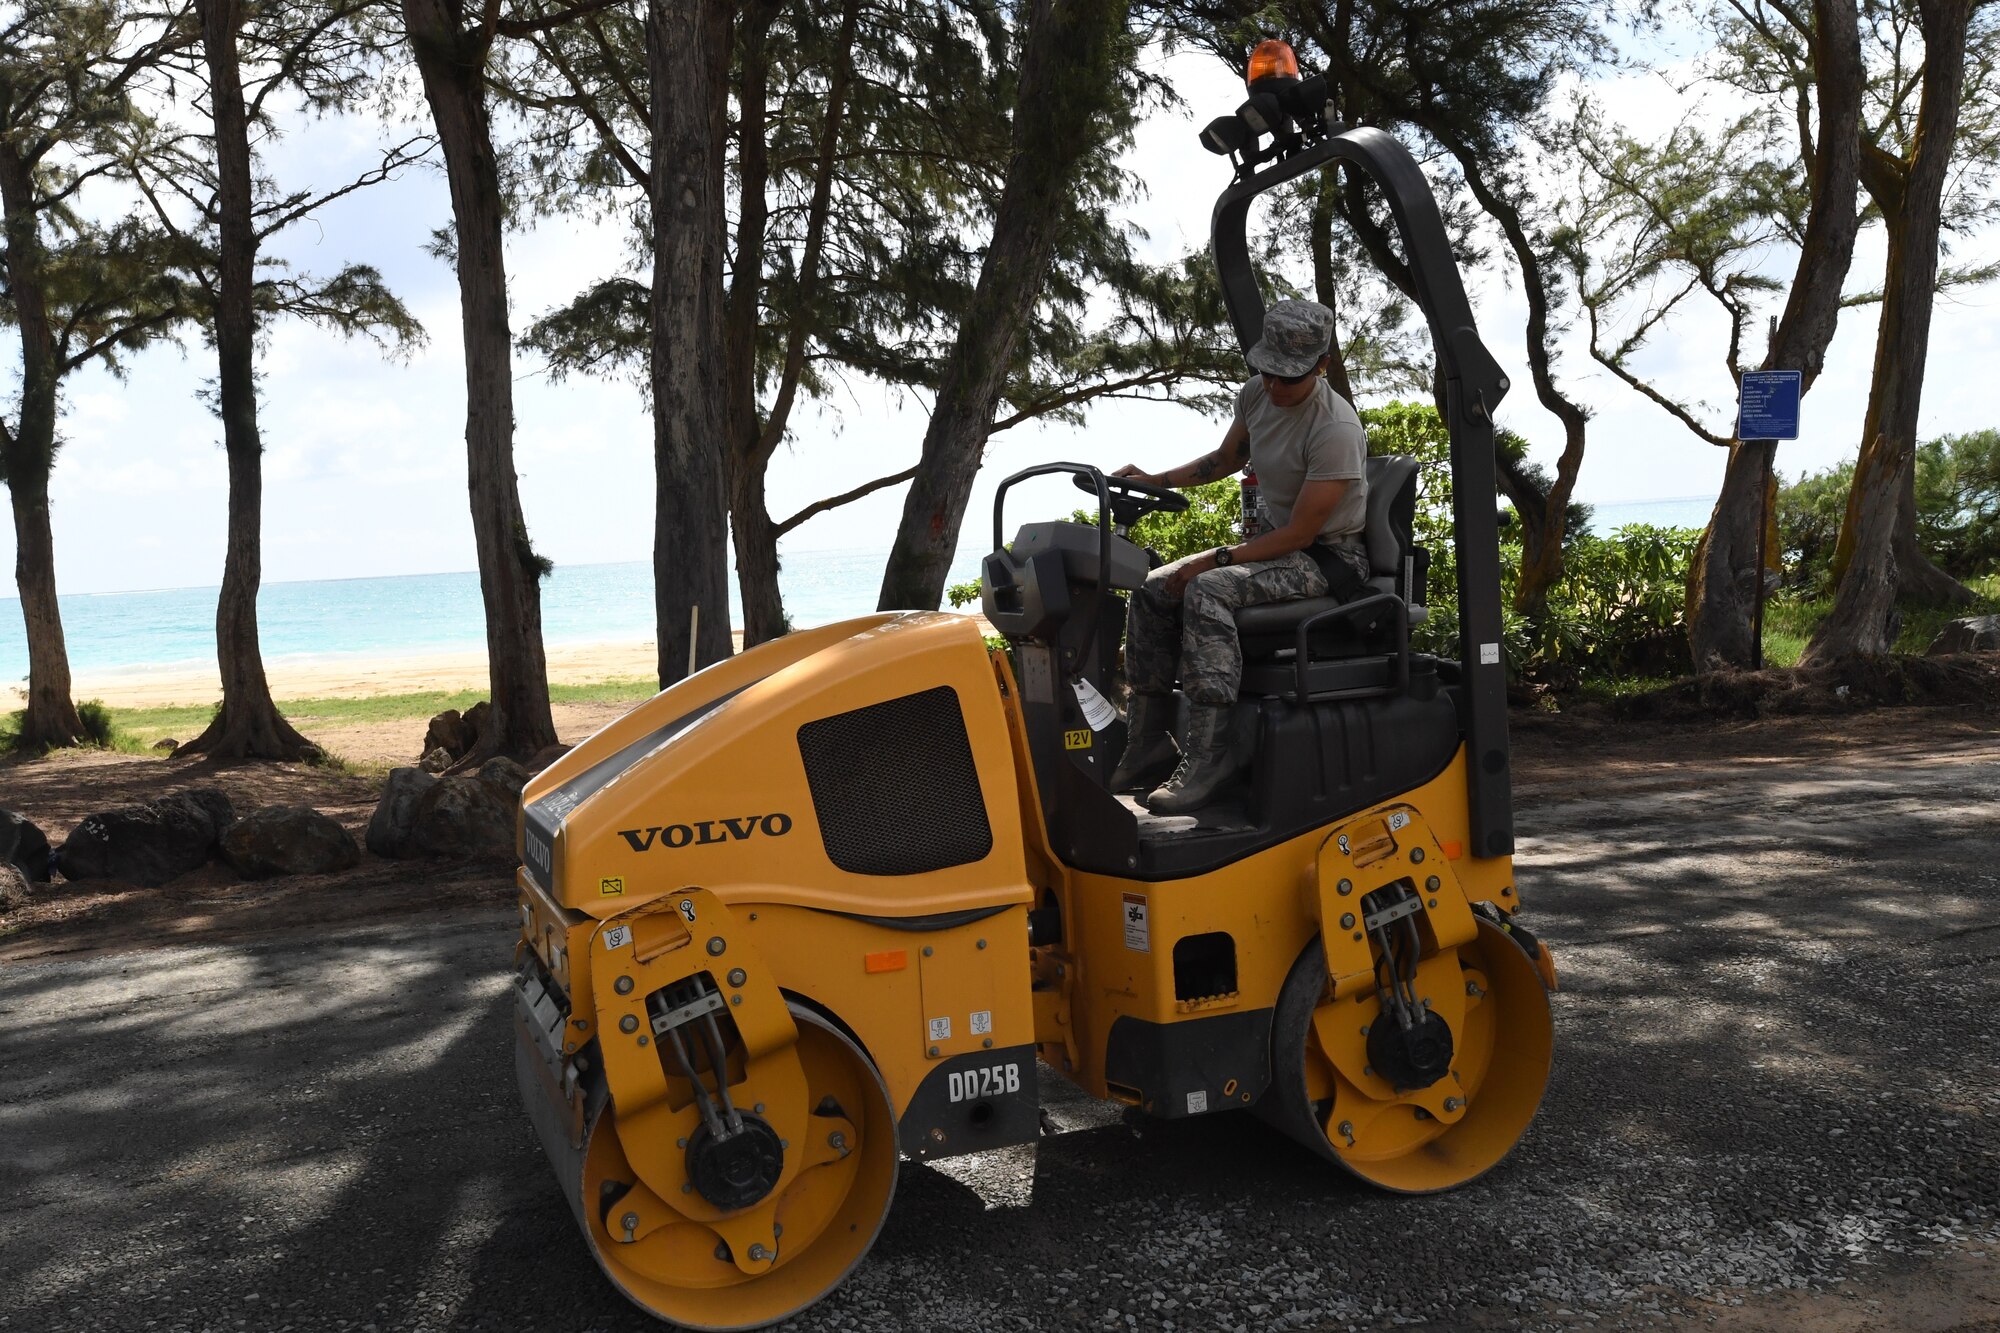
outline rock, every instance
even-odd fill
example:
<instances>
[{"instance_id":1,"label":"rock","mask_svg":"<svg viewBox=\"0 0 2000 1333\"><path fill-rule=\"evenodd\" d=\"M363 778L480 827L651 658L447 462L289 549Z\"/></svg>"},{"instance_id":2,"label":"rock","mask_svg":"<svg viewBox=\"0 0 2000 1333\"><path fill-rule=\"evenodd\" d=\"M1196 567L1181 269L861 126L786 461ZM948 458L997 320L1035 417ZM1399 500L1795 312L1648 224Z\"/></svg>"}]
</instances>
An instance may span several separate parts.
<instances>
[{"instance_id":1,"label":"rock","mask_svg":"<svg viewBox=\"0 0 2000 1333\"><path fill-rule=\"evenodd\" d=\"M462 719L464 730L464 746L457 752L460 757L469 752L477 743L481 731L491 710L488 702L483 700L474 704L464 712Z\"/></svg>"},{"instance_id":2,"label":"rock","mask_svg":"<svg viewBox=\"0 0 2000 1333\"><path fill-rule=\"evenodd\" d=\"M447 710L435 716L429 722L423 747L426 758L434 751L443 749L452 760L469 751L475 733L466 727L464 719L458 710Z\"/></svg>"},{"instance_id":3,"label":"rock","mask_svg":"<svg viewBox=\"0 0 2000 1333\"><path fill-rule=\"evenodd\" d=\"M29 882L18 867L8 862L0 861L0 917L26 906L29 900Z\"/></svg>"},{"instance_id":4,"label":"rock","mask_svg":"<svg viewBox=\"0 0 2000 1333\"><path fill-rule=\"evenodd\" d=\"M428 750L419 761L418 768L427 773L438 774L449 768L456 758L447 747L440 745Z\"/></svg>"},{"instance_id":5,"label":"rock","mask_svg":"<svg viewBox=\"0 0 2000 1333\"><path fill-rule=\"evenodd\" d=\"M514 855L516 797L507 792L502 782L477 777L453 776L436 779L416 805L412 826L401 855L465 858L510 858Z\"/></svg>"},{"instance_id":6,"label":"rock","mask_svg":"<svg viewBox=\"0 0 2000 1333\"><path fill-rule=\"evenodd\" d=\"M523 789L531 776L530 770L514 760L503 757L497 757L487 761L477 770L476 779L503 792L510 801L517 802Z\"/></svg>"},{"instance_id":7,"label":"rock","mask_svg":"<svg viewBox=\"0 0 2000 1333\"><path fill-rule=\"evenodd\" d=\"M415 766L391 769L381 797L365 832L365 843L369 851L379 856L398 858L413 854L407 849L419 802L440 779Z\"/></svg>"},{"instance_id":8,"label":"rock","mask_svg":"<svg viewBox=\"0 0 2000 1333\"><path fill-rule=\"evenodd\" d=\"M574 747L561 743L557 743L546 747L536 753L527 763L527 768L531 774L540 772L570 751Z\"/></svg>"},{"instance_id":9,"label":"rock","mask_svg":"<svg viewBox=\"0 0 2000 1333\"><path fill-rule=\"evenodd\" d=\"M174 738L163 738L150 747L156 752L161 752L170 754L177 749L180 743Z\"/></svg>"},{"instance_id":10,"label":"rock","mask_svg":"<svg viewBox=\"0 0 2000 1333\"><path fill-rule=\"evenodd\" d=\"M235 818L228 796L217 788L196 788L143 804L86 815L64 842L57 857L58 866L68 880L117 879L145 887L157 887L206 863Z\"/></svg>"},{"instance_id":11,"label":"rock","mask_svg":"<svg viewBox=\"0 0 2000 1333\"><path fill-rule=\"evenodd\" d=\"M257 810L231 826L221 840L221 856L244 877L257 878L288 874L318 874L350 869L361 861L361 850L347 830L335 820L315 810L303 807L271 806Z\"/></svg>"},{"instance_id":12,"label":"rock","mask_svg":"<svg viewBox=\"0 0 2000 1333\"><path fill-rule=\"evenodd\" d=\"M0 808L0 866L11 864L30 882L45 882L51 877L50 845L40 828L19 813Z\"/></svg>"},{"instance_id":13,"label":"rock","mask_svg":"<svg viewBox=\"0 0 2000 1333\"><path fill-rule=\"evenodd\" d=\"M1926 656L1936 656L1967 652L2000 650L2000 615L1981 615L1953 620L1943 627L1926 650Z\"/></svg>"}]
</instances>

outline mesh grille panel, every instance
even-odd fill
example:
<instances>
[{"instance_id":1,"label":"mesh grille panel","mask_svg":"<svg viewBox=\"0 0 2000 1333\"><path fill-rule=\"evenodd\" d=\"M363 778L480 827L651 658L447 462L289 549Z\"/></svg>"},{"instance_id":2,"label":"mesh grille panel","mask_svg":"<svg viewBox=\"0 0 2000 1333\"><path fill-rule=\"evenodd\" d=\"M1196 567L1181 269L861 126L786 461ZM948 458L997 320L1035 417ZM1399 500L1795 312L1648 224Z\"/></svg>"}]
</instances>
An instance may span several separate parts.
<instances>
[{"instance_id":1,"label":"mesh grille panel","mask_svg":"<svg viewBox=\"0 0 2000 1333\"><path fill-rule=\"evenodd\" d=\"M826 852L836 867L854 873L881 875L918 874L982 860L991 850L992 836L958 697L952 687L943 686L805 724L798 732L799 746Z\"/></svg>"}]
</instances>

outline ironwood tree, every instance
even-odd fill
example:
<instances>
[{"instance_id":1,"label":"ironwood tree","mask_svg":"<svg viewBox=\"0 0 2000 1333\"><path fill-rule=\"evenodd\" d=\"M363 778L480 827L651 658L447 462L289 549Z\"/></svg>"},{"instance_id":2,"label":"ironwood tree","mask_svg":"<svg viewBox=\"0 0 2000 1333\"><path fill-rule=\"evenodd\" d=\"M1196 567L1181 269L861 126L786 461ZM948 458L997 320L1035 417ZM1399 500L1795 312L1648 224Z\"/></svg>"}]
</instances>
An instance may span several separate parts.
<instances>
[{"instance_id":1,"label":"ironwood tree","mask_svg":"<svg viewBox=\"0 0 2000 1333\"><path fill-rule=\"evenodd\" d=\"M135 215L96 220L80 206L86 188L119 174L145 121L139 102L164 61L196 40L184 7L142 11L119 0L22 0L0 17L0 217L4 218L4 253L0 261L0 319L16 328L20 341L19 390L10 421L0 416L0 477L8 486L16 541L16 576L30 664L27 697L17 743L28 750L75 744L87 735L71 696L71 676L57 595L48 485L60 443L61 388L65 378L95 361L116 371L123 357L170 333L192 310L189 294L169 263L172 238Z\"/></svg>"},{"instance_id":2,"label":"ironwood tree","mask_svg":"<svg viewBox=\"0 0 2000 1333\"><path fill-rule=\"evenodd\" d=\"M412 138L387 149L377 164L350 183L324 190L283 190L259 175L257 144L276 136L273 98L291 94L319 112L349 108L371 89L384 54L362 16L375 0L332 0L317 4L253 4L240 0L195 0L201 47L193 70L209 113L206 132L181 135L171 151L133 160L131 172L162 226L178 240L178 264L200 297L201 318L219 360L214 405L223 427L229 477L226 555L216 615L217 652L223 691L221 707L206 729L176 750L175 755L300 760L320 751L285 720L271 698L258 640L257 597L261 581L262 439L258 423L256 345L259 331L279 316L299 317L345 334L373 337L388 346L406 349L422 339L420 325L369 266L349 265L323 280L295 274L264 259L266 243L285 230L309 219L325 204L390 177L429 149L428 138Z\"/></svg>"},{"instance_id":3,"label":"ironwood tree","mask_svg":"<svg viewBox=\"0 0 2000 1333\"><path fill-rule=\"evenodd\" d=\"M1584 167L1566 248L1579 284L1593 358L1705 441L1730 451L1721 491L1695 555L1685 614L1696 671L1749 667L1758 659L1753 617L1759 582L1779 550L1766 518L1775 444L1734 439L1734 424L1711 428L1696 405L1678 400L1639 374L1632 361L1688 299L1704 300L1724 315L1729 332L1721 360L1731 391L1745 368L1801 370L1803 394L1817 379L1836 328L1858 229L1859 119L1865 73L1853 0L1818 0L1810 11L1760 0L1731 1L1708 14L1718 42L1704 77L1751 96L1751 110L1715 128L1685 122L1656 143L1639 142L1584 115L1574 139ZM1786 299L1760 359L1752 349L1759 316L1780 289ZM1771 257L1790 248L1795 257L1789 285L1770 275Z\"/></svg>"},{"instance_id":4,"label":"ironwood tree","mask_svg":"<svg viewBox=\"0 0 2000 1333\"><path fill-rule=\"evenodd\" d=\"M1862 142L1860 176L1884 221L1888 250L1870 394L1848 507L1834 559L1837 587L1832 611L1816 628L1801 660L1806 665L1889 651L1894 646L1897 598L1958 601L1963 587L1925 558L1916 540L1914 485L1916 431L1939 268L1942 230L1955 167L1961 163L1960 126L1969 102L1991 116L1994 42L2000 31L1993 9L1974 0L1915 0L1915 24L1903 25L1894 10L1870 12L1875 39L1892 51L1886 121ZM1967 99L1968 55L1976 53L1981 83L1976 97ZM1921 48L1921 62L1904 63L1913 38ZM1905 145L1895 152L1884 141Z\"/></svg>"},{"instance_id":5,"label":"ironwood tree","mask_svg":"<svg viewBox=\"0 0 2000 1333\"><path fill-rule=\"evenodd\" d=\"M884 574L877 608L934 610L940 605L973 483L1018 344L1038 299L1074 198L1093 164L1128 134L1134 118L1137 41L1128 29L1126 0L1031 0L1026 6L1007 170L976 283L941 373L922 448Z\"/></svg>"},{"instance_id":6,"label":"ironwood tree","mask_svg":"<svg viewBox=\"0 0 2000 1333\"><path fill-rule=\"evenodd\" d=\"M654 244L650 300L651 394L654 423L656 516L654 573L660 684L663 688L689 671L730 656L732 645L728 605L728 394L724 376L725 296L723 284L726 213L724 165L732 0L650 0L647 22L651 139L649 204Z\"/></svg>"},{"instance_id":7,"label":"ironwood tree","mask_svg":"<svg viewBox=\"0 0 2000 1333\"><path fill-rule=\"evenodd\" d=\"M457 767L474 767L497 754L527 758L557 741L549 700L539 583L553 567L530 542L513 456L512 346L504 242L509 205L493 131L490 95L496 44L503 38L522 38L606 4L597 0L572 8L517 17L503 14L499 0L400 0L400 15L443 155L454 221L444 248L452 256L458 280L467 401L466 440L469 496L484 610L491 706L477 739Z\"/></svg>"},{"instance_id":8,"label":"ironwood tree","mask_svg":"<svg viewBox=\"0 0 2000 1333\"><path fill-rule=\"evenodd\" d=\"M769 510L766 481L803 402L828 397L854 376L933 395L977 280L981 246L1005 183L1019 44L1002 13L851 0L829 8L794 1L749 7L735 25L727 180L734 183L733 229L726 233L721 382L726 386L730 524L748 644L785 632L777 541L817 515L912 477L913 467L870 477L781 518ZM1109 216L1128 184L1105 159L1075 189L1076 219L1059 234L1049 274L1008 370L993 431L1052 415L1074 420L1096 399L1111 396L1202 399L1204 387L1230 377L1233 358L1217 291L1204 265L1146 265L1133 258L1130 229ZM527 174L543 184L545 207L631 215L649 241L649 81L634 17L614 10L538 36L539 61L514 69L508 91L531 116ZM523 342L547 357L552 373L634 373L650 389L649 275L625 272L598 282L536 322Z\"/></svg>"}]
</instances>

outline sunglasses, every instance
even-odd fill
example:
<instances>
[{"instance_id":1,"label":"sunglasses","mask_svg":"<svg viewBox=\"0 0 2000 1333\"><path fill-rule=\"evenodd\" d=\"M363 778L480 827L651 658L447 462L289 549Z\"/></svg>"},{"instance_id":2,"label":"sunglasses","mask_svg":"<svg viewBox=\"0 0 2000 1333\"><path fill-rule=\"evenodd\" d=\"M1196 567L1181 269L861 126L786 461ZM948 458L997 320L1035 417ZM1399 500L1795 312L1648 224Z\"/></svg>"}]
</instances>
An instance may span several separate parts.
<instances>
[{"instance_id":1,"label":"sunglasses","mask_svg":"<svg viewBox=\"0 0 2000 1333\"><path fill-rule=\"evenodd\" d=\"M1294 387L1313 379L1318 373L1317 367L1303 374L1295 376L1282 376L1267 372L1260 372L1264 379L1289 387Z\"/></svg>"}]
</instances>

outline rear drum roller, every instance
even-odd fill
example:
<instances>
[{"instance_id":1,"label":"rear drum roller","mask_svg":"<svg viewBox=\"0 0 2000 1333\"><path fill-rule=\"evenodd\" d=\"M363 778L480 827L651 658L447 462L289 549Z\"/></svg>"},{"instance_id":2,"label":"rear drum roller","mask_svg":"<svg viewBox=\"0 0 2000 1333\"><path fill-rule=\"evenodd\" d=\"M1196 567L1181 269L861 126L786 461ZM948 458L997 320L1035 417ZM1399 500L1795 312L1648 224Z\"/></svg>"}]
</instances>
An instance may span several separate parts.
<instances>
[{"instance_id":1,"label":"rear drum roller","mask_svg":"<svg viewBox=\"0 0 2000 1333\"><path fill-rule=\"evenodd\" d=\"M594 1117L583 1156L579 1213L593 1253L605 1273L630 1300L651 1314L692 1330L744 1330L777 1322L814 1303L842 1281L868 1252L888 1212L899 1164L894 1118L885 1088L872 1062L852 1040L811 1010L794 1003L788 1007L798 1029L797 1050L813 1104L823 1109L835 1108L852 1131L840 1135L846 1155L807 1170L790 1183L778 1201L776 1217L781 1231L775 1263L759 1274L745 1274L733 1260L726 1240L708 1224L685 1218L627 1245L610 1231L620 1218L618 1199L634 1178L621 1143L613 1107L607 1102Z\"/></svg>"},{"instance_id":2,"label":"rear drum roller","mask_svg":"<svg viewBox=\"0 0 2000 1333\"><path fill-rule=\"evenodd\" d=\"M1330 1000L1323 942L1315 937L1287 976L1273 1016L1273 1081L1256 1108L1263 1118L1311 1150L1381 1188L1404 1193L1432 1193L1471 1181L1501 1160L1523 1136L1537 1109L1548 1078L1552 1053L1552 1025L1547 989L1527 952L1498 927L1481 918L1476 940L1423 960L1417 987L1437 1002L1400 1042L1385 1041L1383 1007L1375 991Z\"/></svg>"}]
</instances>

